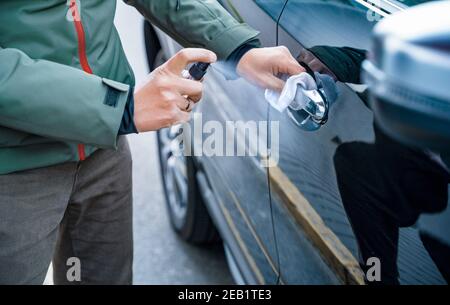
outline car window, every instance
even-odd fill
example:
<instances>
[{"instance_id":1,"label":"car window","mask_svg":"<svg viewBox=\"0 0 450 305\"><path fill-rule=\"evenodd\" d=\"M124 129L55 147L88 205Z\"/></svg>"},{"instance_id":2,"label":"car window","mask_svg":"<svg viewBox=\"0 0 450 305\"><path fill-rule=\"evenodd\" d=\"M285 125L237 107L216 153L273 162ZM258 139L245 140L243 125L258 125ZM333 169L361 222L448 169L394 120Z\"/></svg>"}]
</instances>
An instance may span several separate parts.
<instances>
[{"instance_id":1,"label":"car window","mask_svg":"<svg viewBox=\"0 0 450 305\"><path fill-rule=\"evenodd\" d=\"M280 26L305 47L308 48L319 45L325 45L337 47L352 47L362 49L366 49L370 41L369 34L375 24L368 14L368 10L364 7L355 1L347 0L290 0L283 14Z\"/></svg>"},{"instance_id":2,"label":"car window","mask_svg":"<svg viewBox=\"0 0 450 305\"><path fill-rule=\"evenodd\" d=\"M255 3L260 7L270 16L275 20L277 20L283 8L286 1L287 0L254 0Z\"/></svg>"},{"instance_id":3,"label":"car window","mask_svg":"<svg viewBox=\"0 0 450 305\"><path fill-rule=\"evenodd\" d=\"M408 7L427 2L422 0L316 0L290 0L283 14L283 18L280 25L296 39L306 47L325 44L333 46L343 46L363 49L367 49L370 41L370 35L368 35L375 24L384 17L391 13L405 9Z\"/></svg>"}]
</instances>

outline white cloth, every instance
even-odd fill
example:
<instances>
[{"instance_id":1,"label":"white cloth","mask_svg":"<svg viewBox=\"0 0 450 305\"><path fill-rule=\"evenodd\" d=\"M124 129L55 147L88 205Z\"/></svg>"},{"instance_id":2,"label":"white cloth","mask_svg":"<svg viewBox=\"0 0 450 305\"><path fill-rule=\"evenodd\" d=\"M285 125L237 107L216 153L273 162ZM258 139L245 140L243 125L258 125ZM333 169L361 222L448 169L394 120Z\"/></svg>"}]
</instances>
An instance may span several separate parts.
<instances>
[{"instance_id":1,"label":"white cloth","mask_svg":"<svg viewBox=\"0 0 450 305\"><path fill-rule=\"evenodd\" d=\"M290 106L296 110L302 109L306 105L308 98L303 94L301 90L298 90L298 85L305 90L316 90L317 86L315 81L307 72L302 72L301 74L295 75L288 78L284 87L281 93L271 90L267 89L265 92L265 98L273 108L280 112L282 112Z\"/></svg>"}]
</instances>

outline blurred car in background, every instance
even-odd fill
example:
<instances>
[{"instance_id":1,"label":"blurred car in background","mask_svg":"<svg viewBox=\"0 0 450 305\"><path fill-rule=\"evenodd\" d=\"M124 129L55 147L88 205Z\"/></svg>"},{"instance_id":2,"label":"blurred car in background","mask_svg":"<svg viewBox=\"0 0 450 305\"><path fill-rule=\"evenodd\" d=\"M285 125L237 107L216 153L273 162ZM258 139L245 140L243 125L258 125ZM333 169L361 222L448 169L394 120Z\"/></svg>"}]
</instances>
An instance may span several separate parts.
<instances>
[{"instance_id":1,"label":"blurred car in background","mask_svg":"<svg viewBox=\"0 0 450 305\"><path fill-rule=\"evenodd\" d=\"M288 114L275 112L264 99L264 91L249 84L243 79L227 80L217 67L211 67L205 79L205 90L203 100L195 109L195 113L201 113L203 122L218 121L225 126L227 121L279 122L279 135L276 139L279 149L277 166L263 167L264 156L225 157L221 156L181 156L180 151L186 143L180 143L180 126L159 131L158 138L161 168L168 210L173 227L186 241L199 244L223 241L231 272L237 283L258 284L364 284L363 275L358 262L358 245L341 197L338 178L354 174L353 178L364 182L367 173L343 169L336 165L335 155L338 148L345 143L374 143L375 137L373 115L367 104L364 85L360 84L360 66L370 45L372 29L381 18L420 2L413 1L380 0L377 6L366 0L228 0L219 2L237 19L247 23L261 32L260 38L264 46L286 45L300 62L312 70L328 74L337 80L340 93L338 101L329 109L328 122L316 132L306 131L299 127ZM446 204L444 209L420 217L415 224L400 229L397 265L401 284L445 284L448 270L445 263L450 245L450 213ZM150 23L145 23L145 35L149 67L151 71L182 48ZM269 128L254 134L244 124L237 132L243 135L237 145L246 145L246 141L257 138L266 144L274 141ZM414 190L402 185L400 190L413 194ZM376 193L363 193L368 197L384 193L380 188ZM368 164L379 161L363 155Z\"/></svg>"}]
</instances>

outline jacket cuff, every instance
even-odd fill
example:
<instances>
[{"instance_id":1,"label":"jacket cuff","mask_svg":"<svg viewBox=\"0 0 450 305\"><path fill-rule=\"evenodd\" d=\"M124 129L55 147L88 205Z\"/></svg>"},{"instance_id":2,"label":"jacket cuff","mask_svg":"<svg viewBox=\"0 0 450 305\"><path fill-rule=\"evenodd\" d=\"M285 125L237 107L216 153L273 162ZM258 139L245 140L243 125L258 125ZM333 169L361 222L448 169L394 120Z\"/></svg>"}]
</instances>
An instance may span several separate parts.
<instances>
[{"instance_id":1,"label":"jacket cuff","mask_svg":"<svg viewBox=\"0 0 450 305\"><path fill-rule=\"evenodd\" d=\"M227 80L234 80L240 78L236 71L237 66L244 55L249 51L255 48L261 48L261 42L256 38L255 38L245 43L238 48L227 58L226 63L226 68L222 69L221 71L224 75Z\"/></svg>"},{"instance_id":2,"label":"jacket cuff","mask_svg":"<svg viewBox=\"0 0 450 305\"><path fill-rule=\"evenodd\" d=\"M233 26L216 37L207 44L205 48L215 51L219 59L225 60L237 49L242 45L258 36L259 32L253 29L246 24L238 24ZM226 45L224 45L224 41L227 41Z\"/></svg>"},{"instance_id":3,"label":"jacket cuff","mask_svg":"<svg viewBox=\"0 0 450 305\"><path fill-rule=\"evenodd\" d=\"M106 91L104 99L103 104L110 107L116 108L108 119L107 125L109 126L105 134L106 138L100 142L104 142L102 146L111 147L117 148L117 142L118 138L119 130L122 124L123 117L131 89L129 85L118 82L104 78L102 78L102 82L106 87Z\"/></svg>"},{"instance_id":4,"label":"jacket cuff","mask_svg":"<svg viewBox=\"0 0 450 305\"><path fill-rule=\"evenodd\" d=\"M120 127L119 128L118 135L125 135L135 133L137 134L138 132L135 125L134 120L134 88L130 87L127 100L124 111Z\"/></svg>"}]
</instances>

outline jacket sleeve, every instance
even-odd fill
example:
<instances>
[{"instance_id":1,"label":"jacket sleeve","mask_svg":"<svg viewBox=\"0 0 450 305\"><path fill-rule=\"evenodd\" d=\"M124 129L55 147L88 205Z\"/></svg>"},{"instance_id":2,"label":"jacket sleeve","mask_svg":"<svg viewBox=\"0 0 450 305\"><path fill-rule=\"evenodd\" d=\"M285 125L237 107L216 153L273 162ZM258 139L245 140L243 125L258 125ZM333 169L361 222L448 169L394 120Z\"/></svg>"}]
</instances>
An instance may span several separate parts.
<instances>
[{"instance_id":1,"label":"jacket sleeve","mask_svg":"<svg viewBox=\"0 0 450 305\"><path fill-rule=\"evenodd\" d=\"M240 23L233 18L216 0L125 0L125 2L137 8L150 22L158 27L179 43L185 47L199 47L208 49L216 53L221 60L227 59L231 54L235 50L245 43L255 38L259 33L246 24Z\"/></svg>"},{"instance_id":2,"label":"jacket sleeve","mask_svg":"<svg viewBox=\"0 0 450 305\"><path fill-rule=\"evenodd\" d=\"M86 73L78 69L46 60L34 60L18 49L8 48L0 48L0 125L9 128L54 139L89 144L99 147L116 147L117 135L124 111L129 89L127 85Z\"/></svg>"}]
</instances>

